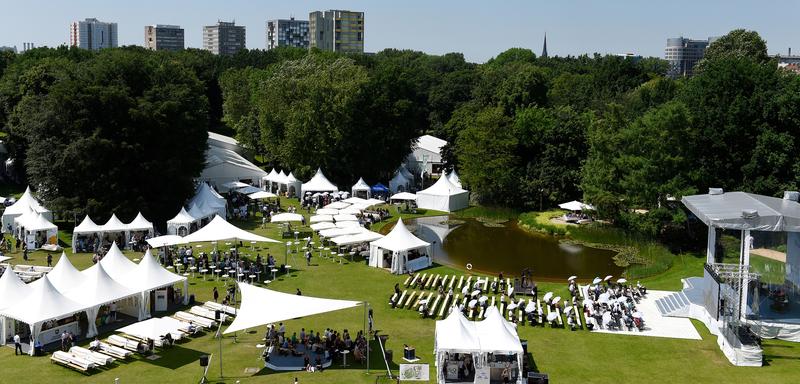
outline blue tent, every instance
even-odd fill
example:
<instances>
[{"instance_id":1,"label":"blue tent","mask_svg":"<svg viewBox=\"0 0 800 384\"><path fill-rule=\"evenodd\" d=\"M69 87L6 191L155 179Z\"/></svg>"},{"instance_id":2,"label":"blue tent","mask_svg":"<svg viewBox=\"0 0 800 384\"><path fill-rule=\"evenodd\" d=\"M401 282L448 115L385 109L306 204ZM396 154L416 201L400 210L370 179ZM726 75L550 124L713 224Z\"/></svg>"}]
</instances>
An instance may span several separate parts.
<instances>
[{"instance_id":1,"label":"blue tent","mask_svg":"<svg viewBox=\"0 0 800 384\"><path fill-rule=\"evenodd\" d=\"M377 194L381 193L388 194L389 190L386 186L381 183L374 184L371 188L372 193L376 193Z\"/></svg>"}]
</instances>

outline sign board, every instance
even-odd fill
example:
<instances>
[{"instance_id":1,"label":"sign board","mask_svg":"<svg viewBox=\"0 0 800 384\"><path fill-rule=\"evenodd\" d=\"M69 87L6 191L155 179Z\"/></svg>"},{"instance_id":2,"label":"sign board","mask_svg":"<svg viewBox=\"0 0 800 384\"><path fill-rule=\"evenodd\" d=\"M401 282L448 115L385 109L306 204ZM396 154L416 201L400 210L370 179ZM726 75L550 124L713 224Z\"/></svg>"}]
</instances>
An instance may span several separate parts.
<instances>
[{"instance_id":1,"label":"sign board","mask_svg":"<svg viewBox=\"0 0 800 384\"><path fill-rule=\"evenodd\" d=\"M155 291L155 311L160 311L158 312L166 311L168 307L167 289L160 289Z\"/></svg>"},{"instance_id":2,"label":"sign board","mask_svg":"<svg viewBox=\"0 0 800 384\"><path fill-rule=\"evenodd\" d=\"M400 364L400 371L399 379L402 381L429 381L429 364Z\"/></svg>"},{"instance_id":3,"label":"sign board","mask_svg":"<svg viewBox=\"0 0 800 384\"><path fill-rule=\"evenodd\" d=\"M490 382L490 368L485 366L483 366L485 367L477 368L475 372L474 383L479 384L489 384Z\"/></svg>"}]
</instances>

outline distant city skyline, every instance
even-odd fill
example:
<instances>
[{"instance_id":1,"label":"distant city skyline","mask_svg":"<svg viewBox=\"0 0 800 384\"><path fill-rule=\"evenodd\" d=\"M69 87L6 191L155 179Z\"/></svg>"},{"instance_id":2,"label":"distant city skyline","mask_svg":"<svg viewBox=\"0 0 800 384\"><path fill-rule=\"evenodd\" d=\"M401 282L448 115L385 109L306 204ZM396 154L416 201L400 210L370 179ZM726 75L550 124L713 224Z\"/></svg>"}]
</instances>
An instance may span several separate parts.
<instances>
[{"instance_id":1,"label":"distant city skyline","mask_svg":"<svg viewBox=\"0 0 800 384\"><path fill-rule=\"evenodd\" d=\"M118 23L118 45L144 45L142 31L145 25L166 24L180 25L185 31L186 48L202 48L203 26L234 20L248 30L247 49L264 49L266 45L266 20L291 18L307 20L310 12L339 9L365 12L366 17L364 51L375 52L388 48L420 50L431 54L462 52L469 61L483 62L512 47L529 48L538 55L542 52L542 42L546 32L549 56L560 56L598 53L605 54L633 53L644 56L664 57L664 47L668 38L682 37L698 39L722 35L735 28L755 30L766 40L770 54L785 54L790 46L800 50L800 38L795 29L795 17L800 11L800 2L780 0L764 4L742 0L724 1L698 1L673 0L667 9L648 2L621 0L613 2L579 1L557 2L536 2L517 0L494 2L445 0L433 2L412 0L401 3L358 0L288 2L231 0L224 2L205 2L200 6L191 0L144 0L121 3L93 0L74 0L69 2L29 0L5 3L2 9L6 18L0 26L0 46L22 46L22 42L32 42L38 47L68 44L70 22L89 18ZM677 17L670 9L678 10Z\"/></svg>"}]
</instances>

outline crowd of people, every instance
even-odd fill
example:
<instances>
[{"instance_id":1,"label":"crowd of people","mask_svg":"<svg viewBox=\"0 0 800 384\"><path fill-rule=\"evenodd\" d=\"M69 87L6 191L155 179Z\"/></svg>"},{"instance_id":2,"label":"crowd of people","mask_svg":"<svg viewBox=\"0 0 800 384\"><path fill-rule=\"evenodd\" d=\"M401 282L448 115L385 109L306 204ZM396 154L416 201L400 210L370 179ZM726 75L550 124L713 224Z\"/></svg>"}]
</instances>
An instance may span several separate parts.
<instances>
[{"instance_id":1,"label":"crowd of people","mask_svg":"<svg viewBox=\"0 0 800 384\"><path fill-rule=\"evenodd\" d=\"M587 300L584 301L583 310L589 330L596 328L631 331L635 329L643 330L645 326L641 312L637 310L636 305L647 292L646 287L638 283L634 286L608 282L604 285L596 283L587 290Z\"/></svg>"},{"instance_id":2,"label":"crowd of people","mask_svg":"<svg viewBox=\"0 0 800 384\"><path fill-rule=\"evenodd\" d=\"M367 342L362 331L358 331L356 337L352 338L348 330L344 329L341 333L335 330L327 328L322 332L311 330L306 331L303 327L299 332L293 332L289 335L284 324L279 322L277 329L274 324L268 326L265 337L267 347L264 352L265 362L269 362L272 355L298 357L302 356L304 360L303 367L306 371L311 372L322 370L326 361L331 360L344 351L349 351L357 361L366 362Z\"/></svg>"}]
</instances>

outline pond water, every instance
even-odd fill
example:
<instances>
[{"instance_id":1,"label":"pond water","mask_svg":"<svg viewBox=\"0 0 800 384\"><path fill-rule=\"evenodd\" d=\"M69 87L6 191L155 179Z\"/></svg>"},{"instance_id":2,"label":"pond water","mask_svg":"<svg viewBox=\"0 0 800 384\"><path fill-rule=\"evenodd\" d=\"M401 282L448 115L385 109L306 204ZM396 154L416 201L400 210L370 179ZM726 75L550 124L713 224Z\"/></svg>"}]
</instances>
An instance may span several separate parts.
<instances>
[{"instance_id":1,"label":"pond water","mask_svg":"<svg viewBox=\"0 0 800 384\"><path fill-rule=\"evenodd\" d=\"M624 269L616 266L613 260L615 253L612 251L562 243L555 237L530 233L518 227L515 221L504 222L501 227L488 227L476 220L468 219L459 224L453 225L444 224L448 216L420 218L406 221L409 228L419 237L432 243L433 260L437 263L452 266L463 270L468 263L472 264L474 270L490 274L496 274L502 271L507 276L518 276L523 268L531 268L536 279L562 281L574 274L581 280L589 280L597 276L602 277L607 275L620 276Z\"/></svg>"}]
</instances>

